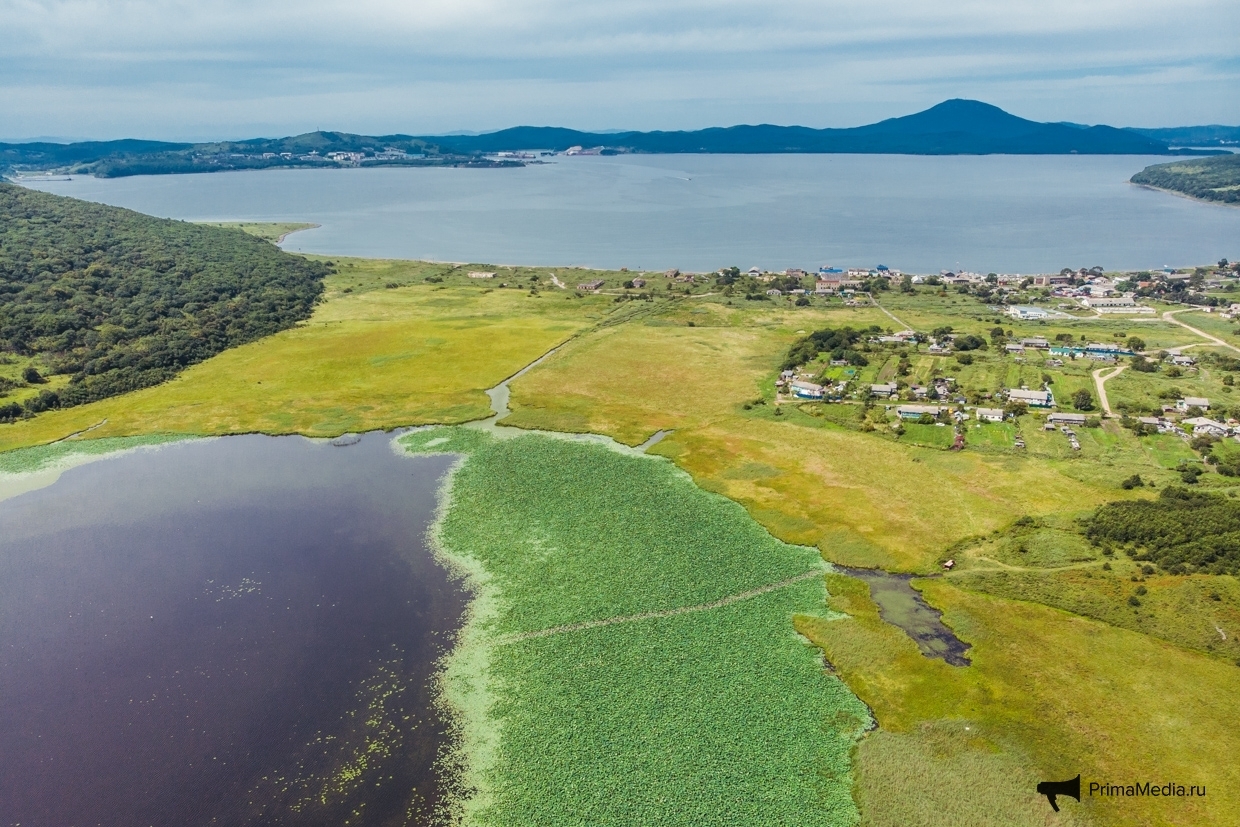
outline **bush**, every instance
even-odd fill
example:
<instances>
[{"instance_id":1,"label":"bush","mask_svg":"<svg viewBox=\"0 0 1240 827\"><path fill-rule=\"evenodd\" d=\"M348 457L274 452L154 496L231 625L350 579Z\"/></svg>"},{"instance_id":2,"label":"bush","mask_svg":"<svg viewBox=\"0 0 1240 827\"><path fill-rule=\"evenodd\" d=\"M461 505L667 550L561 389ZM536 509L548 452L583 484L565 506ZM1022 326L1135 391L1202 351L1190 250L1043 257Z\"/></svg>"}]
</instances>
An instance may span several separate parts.
<instances>
[{"instance_id":1,"label":"bush","mask_svg":"<svg viewBox=\"0 0 1240 827\"><path fill-rule=\"evenodd\" d=\"M969 353L956 353L955 358L958 363L962 365L971 365L974 361L973 355Z\"/></svg>"},{"instance_id":2,"label":"bush","mask_svg":"<svg viewBox=\"0 0 1240 827\"><path fill-rule=\"evenodd\" d=\"M1131 490L1135 488L1144 486L1144 482L1139 474L1135 474L1121 482L1121 488L1127 490Z\"/></svg>"}]
</instances>

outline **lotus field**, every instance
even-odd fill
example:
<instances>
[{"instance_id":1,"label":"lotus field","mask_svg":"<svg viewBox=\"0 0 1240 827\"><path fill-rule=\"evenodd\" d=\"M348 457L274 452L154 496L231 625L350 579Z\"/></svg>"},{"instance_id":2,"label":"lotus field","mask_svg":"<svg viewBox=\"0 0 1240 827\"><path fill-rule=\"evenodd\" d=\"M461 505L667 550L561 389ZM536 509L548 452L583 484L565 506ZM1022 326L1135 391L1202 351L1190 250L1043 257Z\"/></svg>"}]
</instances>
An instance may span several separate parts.
<instances>
[{"instance_id":1,"label":"lotus field","mask_svg":"<svg viewBox=\"0 0 1240 827\"><path fill-rule=\"evenodd\" d=\"M447 665L444 696L458 716L460 782L454 813L471 825L842 825L859 820L851 796L851 747L871 722L867 709L824 666L819 652L793 631L794 614L828 615L819 553L775 541L736 504L698 488L668 461L596 442L534 435L495 439L467 426L418 431L400 440L406 451L460 451L467 457L452 477L435 534L440 553L469 576L476 597L470 618Z\"/></svg>"}]
</instances>

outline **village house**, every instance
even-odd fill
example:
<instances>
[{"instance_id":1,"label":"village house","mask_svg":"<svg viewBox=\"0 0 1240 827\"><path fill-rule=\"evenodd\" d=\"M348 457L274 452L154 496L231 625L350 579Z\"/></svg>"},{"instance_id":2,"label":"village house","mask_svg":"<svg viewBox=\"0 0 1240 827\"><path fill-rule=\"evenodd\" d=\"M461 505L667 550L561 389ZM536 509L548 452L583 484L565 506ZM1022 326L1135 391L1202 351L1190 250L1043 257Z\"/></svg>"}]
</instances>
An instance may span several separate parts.
<instances>
[{"instance_id":1,"label":"village house","mask_svg":"<svg viewBox=\"0 0 1240 827\"><path fill-rule=\"evenodd\" d=\"M1061 425L1083 427L1086 423L1087 418L1085 414L1058 412L1048 414L1047 421L1047 425Z\"/></svg>"},{"instance_id":2,"label":"village house","mask_svg":"<svg viewBox=\"0 0 1240 827\"><path fill-rule=\"evenodd\" d=\"M791 381L791 389L794 396L800 399L817 400L823 400L825 390L823 386L815 383L798 380Z\"/></svg>"},{"instance_id":3,"label":"village house","mask_svg":"<svg viewBox=\"0 0 1240 827\"><path fill-rule=\"evenodd\" d=\"M634 288L640 288L644 287L647 283L646 279L639 277L631 280Z\"/></svg>"},{"instance_id":4,"label":"village house","mask_svg":"<svg viewBox=\"0 0 1240 827\"><path fill-rule=\"evenodd\" d=\"M1021 338L1020 343L1023 347L1042 350L1048 350L1050 347L1050 342L1046 339L1042 337L1034 337L1030 338Z\"/></svg>"},{"instance_id":5,"label":"village house","mask_svg":"<svg viewBox=\"0 0 1240 827\"><path fill-rule=\"evenodd\" d=\"M1011 389L1007 392L1007 396L1010 401L1017 401L1022 402L1031 407L1048 408L1054 406L1054 399L1052 393L1048 390Z\"/></svg>"},{"instance_id":6,"label":"village house","mask_svg":"<svg viewBox=\"0 0 1240 827\"><path fill-rule=\"evenodd\" d=\"M1210 408L1209 398L1191 397L1185 397L1175 402L1175 409L1180 412L1186 412L1191 408L1198 408L1204 411Z\"/></svg>"},{"instance_id":7,"label":"village house","mask_svg":"<svg viewBox=\"0 0 1240 827\"><path fill-rule=\"evenodd\" d=\"M1174 355L1169 359L1175 365L1181 367L1191 367L1196 365L1196 359L1190 356L1184 355Z\"/></svg>"},{"instance_id":8,"label":"village house","mask_svg":"<svg viewBox=\"0 0 1240 827\"><path fill-rule=\"evenodd\" d=\"M942 413L949 409L945 407L936 405L901 405L896 408L896 413L901 419L908 420L915 420L924 415L928 415L932 417L937 417Z\"/></svg>"},{"instance_id":9,"label":"village house","mask_svg":"<svg viewBox=\"0 0 1240 827\"><path fill-rule=\"evenodd\" d=\"M588 282L578 284L576 289L583 291L597 291L603 287L605 283L605 281L601 279L596 279Z\"/></svg>"},{"instance_id":10,"label":"village house","mask_svg":"<svg viewBox=\"0 0 1240 827\"><path fill-rule=\"evenodd\" d=\"M1002 422L1005 417L1004 409L994 408L976 408L975 415L979 421L994 422Z\"/></svg>"},{"instance_id":11,"label":"village house","mask_svg":"<svg viewBox=\"0 0 1240 827\"><path fill-rule=\"evenodd\" d=\"M1026 321L1029 320L1038 320L1048 318L1050 314L1047 310L1031 306L1017 305L1011 305L1005 312L1009 315L1018 320Z\"/></svg>"},{"instance_id":12,"label":"village house","mask_svg":"<svg viewBox=\"0 0 1240 827\"><path fill-rule=\"evenodd\" d=\"M871 396L876 397L888 398L898 393L898 386L894 383L884 383L880 384L871 384Z\"/></svg>"},{"instance_id":13,"label":"village house","mask_svg":"<svg viewBox=\"0 0 1240 827\"><path fill-rule=\"evenodd\" d=\"M1023 354L1025 351L1024 345L1019 344L1010 343L1005 345L1005 351L1008 353L1016 353Z\"/></svg>"},{"instance_id":14,"label":"village house","mask_svg":"<svg viewBox=\"0 0 1240 827\"><path fill-rule=\"evenodd\" d=\"M1214 420L1207 417L1202 416L1198 417L1187 418L1181 421L1181 425L1192 427L1192 432L1194 436L1208 435L1221 438L1226 436L1231 432L1226 424Z\"/></svg>"},{"instance_id":15,"label":"village house","mask_svg":"<svg viewBox=\"0 0 1240 827\"><path fill-rule=\"evenodd\" d=\"M468 273L468 278L479 279L487 279L494 278L496 274L493 272L488 272L472 271Z\"/></svg>"}]
</instances>

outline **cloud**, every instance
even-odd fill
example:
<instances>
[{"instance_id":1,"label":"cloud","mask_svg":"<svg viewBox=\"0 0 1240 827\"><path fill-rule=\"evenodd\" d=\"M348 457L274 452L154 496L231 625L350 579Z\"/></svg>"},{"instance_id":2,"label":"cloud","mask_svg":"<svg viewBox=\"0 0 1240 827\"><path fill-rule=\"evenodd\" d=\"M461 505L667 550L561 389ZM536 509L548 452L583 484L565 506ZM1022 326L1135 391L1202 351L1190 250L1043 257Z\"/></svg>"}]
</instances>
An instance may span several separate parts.
<instances>
[{"instance_id":1,"label":"cloud","mask_svg":"<svg viewBox=\"0 0 1240 827\"><path fill-rule=\"evenodd\" d=\"M1019 0L1013 2L894 0L759 3L752 0L677 0L589 3L560 0L422 0L307 0L297 3L70 0L0 0L0 111L4 112L0 133L184 136L272 134L319 126L360 131L426 132L495 128L520 123L553 123L588 128L681 128L760 121L842 126L903 113L952 96L982 97L1030 117L1151 124L1192 121L1240 121L1240 66L1225 58L1240 24L1240 6L1229 0L1183 0L1172 11L1164 0Z\"/></svg>"}]
</instances>

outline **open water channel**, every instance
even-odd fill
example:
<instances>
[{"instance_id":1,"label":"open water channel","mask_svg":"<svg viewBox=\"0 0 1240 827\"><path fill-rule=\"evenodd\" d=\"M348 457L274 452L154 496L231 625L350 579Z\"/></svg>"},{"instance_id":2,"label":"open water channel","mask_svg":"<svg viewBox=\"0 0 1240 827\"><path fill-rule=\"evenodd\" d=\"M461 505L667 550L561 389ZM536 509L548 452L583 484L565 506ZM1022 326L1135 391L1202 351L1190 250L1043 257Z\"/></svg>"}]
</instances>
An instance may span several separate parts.
<instances>
[{"instance_id":1,"label":"open water channel","mask_svg":"<svg viewBox=\"0 0 1240 827\"><path fill-rule=\"evenodd\" d=\"M0 503L0 826L417 824L439 795L434 765L446 735L432 703L432 674L459 623L467 599L422 543L450 457L401 457L392 451L388 434L371 434L344 448L296 437L244 436L192 441L135 451L70 469L52 485Z\"/></svg>"}]
</instances>

